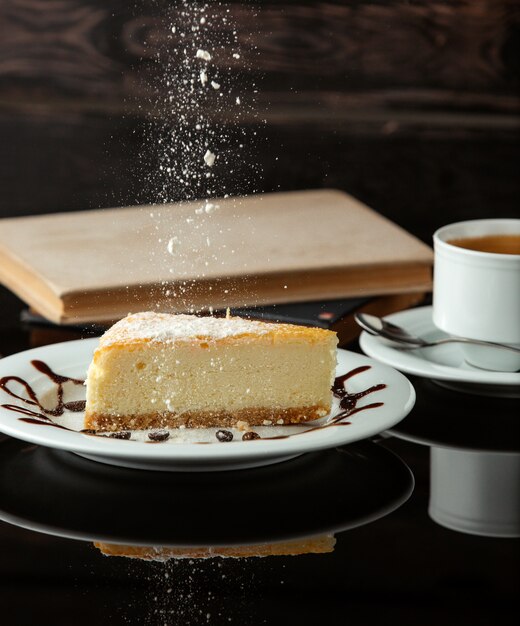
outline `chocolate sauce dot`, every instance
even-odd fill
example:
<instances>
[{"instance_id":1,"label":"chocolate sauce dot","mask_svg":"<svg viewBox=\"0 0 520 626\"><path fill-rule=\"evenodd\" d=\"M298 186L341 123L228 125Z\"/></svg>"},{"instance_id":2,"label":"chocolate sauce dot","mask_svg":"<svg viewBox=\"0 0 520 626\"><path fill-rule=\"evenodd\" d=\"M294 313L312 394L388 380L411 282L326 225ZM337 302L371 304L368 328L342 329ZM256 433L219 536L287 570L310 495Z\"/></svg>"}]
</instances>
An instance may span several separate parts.
<instances>
[{"instance_id":1,"label":"chocolate sauce dot","mask_svg":"<svg viewBox=\"0 0 520 626\"><path fill-rule=\"evenodd\" d=\"M84 429L80 431L81 434L90 435L96 435L96 430L92 429Z\"/></svg>"},{"instance_id":2,"label":"chocolate sauce dot","mask_svg":"<svg viewBox=\"0 0 520 626\"><path fill-rule=\"evenodd\" d=\"M169 431L165 430L156 430L148 433L148 438L152 441L160 442L163 441L167 440L170 436L170 435Z\"/></svg>"},{"instance_id":3,"label":"chocolate sauce dot","mask_svg":"<svg viewBox=\"0 0 520 626\"><path fill-rule=\"evenodd\" d=\"M217 430L215 434L217 439L221 442L229 442L233 440L233 433L229 431L225 430Z\"/></svg>"},{"instance_id":4,"label":"chocolate sauce dot","mask_svg":"<svg viewBox=\"0 0 520 626\"><path fill-rule=\"evenodd\" d=\"M252 431L248 431L243 434L242 439L243 441L247 441L252 440L261 439L260 435L257 433Z\"/></svg>"},{"instance_id":5,"label":"chocolate sauce dot","mask_svg":"<svg viewBox=\"0 0 520 626\"><path fill-rule=\"evenodd\" d=\"M63 408L69 411L74 412L80 412L85 410L86 405L86 401L82 400L78 401L76 401L65 403L63 406Z\"/></svg>"},{"instance_id":6,"label":"chocolate sauce dot","mask_svg":"<svg viewBox=\"0 0 520 626\"><path fill-rule=\"evenodd\" d=\"M119 432L115 432L108 435L108 437L113 438L119 439L128 440L131 438L131 431L121 431Z\"/></svg>"}]
</instances>

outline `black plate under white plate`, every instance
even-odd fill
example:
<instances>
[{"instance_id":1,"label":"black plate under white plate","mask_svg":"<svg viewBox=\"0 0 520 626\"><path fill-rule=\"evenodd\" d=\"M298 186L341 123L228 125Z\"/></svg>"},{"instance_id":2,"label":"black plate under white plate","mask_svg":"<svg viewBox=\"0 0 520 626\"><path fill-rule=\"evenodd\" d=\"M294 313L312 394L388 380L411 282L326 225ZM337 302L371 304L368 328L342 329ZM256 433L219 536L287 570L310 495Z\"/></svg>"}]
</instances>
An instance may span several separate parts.
<instances>
[{"instance_id":1,"label":"black plate under white plate","mask_svg":"<svg viewBox=\"0 0 520 626\"><path fill-rule=\"evenodd\" d=\"M301 454L334 447L367 438L392 427L410 412L415 401L415 390L404 376L392 368L358 354L341 350L337 351L337 376L352 372L352 376L344 383L348 393L361 394L372 388L372 392L357 400L355 413L339 422L333 421L340 411L336 399L331 415L304 425L254 427L262 439L247 441L241 441L242 432L235 431L233 441L221 443L215 437L216 429L175 429L168 440L159 444L150 445L145 432L133 431L131 440L124 440L82 433L83 419L81 413L65 414L60 417L26 415L38 407L28 401L27 391L13 377L25 380L42 401L57 391L50 377L35 366L34 361L44 362L54 373L83 380L99 339L86 339L47 346L20 353L0 360L0 378L9 377L0 390L0 431L17 438L49 447L71 451L93 460L118 466L165 471L218 471L259 466L283 461ZM71 384L64 387L65 400L78 401L85 397L84 385ZM9 396L8 390L21 397Z\"/></svg>"},{"instance_id":2,"label":"black plate under white plate","mask_svg":"<svg viewBox=\"0 0 520 626\"><path fill-rule=\"evenodd\" d=\"M413 475L401 459L380 445L370 442L360 442L344 448L315 452L284 463L242 471L218 473L190 473L152 472L113 467L89 461L73 454L11 440L0 444L0 520L39 532L78 539L147 546L197 546L248 545L280 541L345 530L371 522L393 511L408 499L413 489Z\"/></svg>"}]
</instances>

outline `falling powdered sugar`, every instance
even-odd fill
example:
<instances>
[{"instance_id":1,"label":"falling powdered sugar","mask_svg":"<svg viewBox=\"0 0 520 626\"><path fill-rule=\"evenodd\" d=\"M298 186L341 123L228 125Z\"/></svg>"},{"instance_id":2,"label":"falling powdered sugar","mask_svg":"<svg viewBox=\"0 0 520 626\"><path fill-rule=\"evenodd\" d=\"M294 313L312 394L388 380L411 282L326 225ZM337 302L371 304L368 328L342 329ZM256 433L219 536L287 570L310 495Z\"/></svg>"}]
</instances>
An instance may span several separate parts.
<instances>
[{"instance_id":1,"label":"falling powdered sugar","mask_svg":"<svg viewBox=\"0 0 520 626\"><path fill-rule=\"evenodd\" d=\"M180 244L180 240L176 237L171 237L173 238L170 238L167 244L167 250L170 255L173 255L177 250Z\"/></svg>"},{"instance_id":2,"label":"falling powdered sugar","mask_svg":"<svg viewBox=\"0 0 520 626\"><path fill-rule=\"evenodd\" d=\"M216 155L208 149L204 155L204 162L205 162L207 166L211 167L215 164Z\"/></svg>"},{"instance_id":3,"label":"falling powdered sugar","mask_svg":"<svg viewBox=\"0 0 520 626\"><path fill-rule=\"evenodd\" d=\"M196 53L196 58L201 59L202 59L208 62L212 60L212 55L207 51L206 50L198 49Z\"/></svg>"},{"instance_id":4,"label":"falling powdered sugar","mask_svg":"<svg viewBox=\"0 0 520 626\"><path fill-rule=\"evenodd\" d=\"M254 192L259 167L253 158L247 158L257 140L255 102L256 85L251 81L247 62L237 62L241 57L241 46L247 46L249 58L256 53L253 38L246 32L240 32L236 25L238 17L242 26L255 22L244 18L244 13L227 4L182 0L164 14L164 33L150 40L149 46L156 46L155 55L148 53L148 58L154 58L159 71L154 74L150 102L149 128L140 159L158 164L150 170L148 162L142 178L143 189L155 208L150 214L152 228L156 230L159 247L150 252L151 262L167 263L171 280L162 281L156 288L157 309L199 311L213 304L210 292L207 303L194 300L195 282L207 275L204 271L185 282L183 272L193 258L203 256L203 267L224 265L226 257L237 252L225 245L222 232L215 228L220 207L214 198L246 195ZM169 202L200 201L193 206L193 214L183 219L184 228L176 224L175 213ZM243 279L237 279L237 284L227 288L223 298L236 302L232 295L236 291L243 291ZM242 105L241 96L244 89L248 90L247 106ZM203 250L198 242L205 242Z\"/></svg>"}]
</instances>

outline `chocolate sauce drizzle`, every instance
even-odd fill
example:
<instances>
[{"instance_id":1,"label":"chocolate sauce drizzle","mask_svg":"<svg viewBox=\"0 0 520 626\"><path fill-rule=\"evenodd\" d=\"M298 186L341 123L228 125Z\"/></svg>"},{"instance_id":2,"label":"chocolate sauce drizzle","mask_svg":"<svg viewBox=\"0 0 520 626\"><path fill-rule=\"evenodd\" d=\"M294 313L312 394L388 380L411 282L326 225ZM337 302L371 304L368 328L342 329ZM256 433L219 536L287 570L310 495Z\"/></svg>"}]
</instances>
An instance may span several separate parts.
<instances>
[{"instance_id":1,"label":"chocolate sauce drizzle","mask_svg":"<svg viewBox=\"0 0 520 626\"><path fill-rule=\"evenodd\" d=\"M57 403L55 407L50 409L43 407L36 393L29 383L17 376L6 376L0 379L0 389L29 406L37 407L39 411L23 406L12 404L1 404L3 408L26 415L18 420L28 423L51 426L67 430L71 430L54 422L50 417L60 417L65 411L82 412L85 408L85 401L64 402L64 384L70 382L76 385L83 385L85 381L56 374L47 364L39 360L32 360L31 365L40 372L47 376L57 387ZM16 382L23 387L28 397L21 396L7 386L12 382Z\"/></svg>"},{"instance_id":2,"label":"chocolate sauce drizzle","mask_svg":"<svg viewBox=\"0 0 520 626\"><path fill-rule=\"evenodd\" d=\"M85 408L85 401L64 402L64 385L68 382L77 385L83 385L84 381L55 373L45 362L37 360L32 360L31 365L50 379L57 386L57 403L55 407L50 409L43 407L36 393L29 383L17 376L6 376L0 379L0 389L28 406L12 404L2 404L1 407L25 416L17 419L27 423L50 426L74 432L78 432L55 423L50 417L60 417L65 411L82 412ZM256 439L275 440L284 439L333 426L347 426L351 423L346 419L357 413L382 406L384 402L375 402L358 408L357 402L368 395L385 388L386 384L378 384L360 392L350 394L345 388L345 382L357 375L369 370L372 366L365 365L354 369L335 379L332 389L334 396L340 399L340 411L329 419L327 423L315 426L297 433L267 437L261 437L255 433L256 437L242 437L243 441ZM16 382L24 388L27 397L17 394L8 385L12 382ZM130 439L125 431L124 437L119 433L113 433L107 436L115 438ZM78 431L83 434L96 435L96 432L89 429ZM39 411L28 407L37 407ZM106 437L107 435L97 435Z\"/></svg>"},{"instance_id":3,"label":"chocolate sauce drizzle","mask_svg":"<svg viewBox=\"0 0 520 626\"><path fill-rule=\"evenodd\" d=\"M383 405L383 402L375 402L361 407L357 407L357 402L364 397L379 390L386 388L386 384L381 384L375 385L363 391L355 393L348 393L343 384L349 379L372 368L369 365L356 368L339 377L335 378L332 388L333 395L340 399L340 412L331 417L327 423L309 428L303 431L289 435L280 435L272 437L264 437L261 439L275 440L282 439L334 426L347 426L352 423L345 419L362 411L379 407Z\"/></svg>"},{"instance_id":4,"label":"chocolate sauce drizzle","mask_svg":"<svg viewBox=\"0 0 520 626\"><path fill-rule=\"evenodd\" d=\"M348 393L343 384L349 379L365 371L369 370L371 366L361 366L335 379L332 389L333 395L340 399L340 405L341 411L331 419L331 423L337 423L342 421L343 419L363 410L371 408L376 408L385 404L381 402L374 403L361 407L357 407L357 402L362 398L372 393L386 388L386 384L377 384L361 392L355 393Z\"/></svg>"}]
</instances>

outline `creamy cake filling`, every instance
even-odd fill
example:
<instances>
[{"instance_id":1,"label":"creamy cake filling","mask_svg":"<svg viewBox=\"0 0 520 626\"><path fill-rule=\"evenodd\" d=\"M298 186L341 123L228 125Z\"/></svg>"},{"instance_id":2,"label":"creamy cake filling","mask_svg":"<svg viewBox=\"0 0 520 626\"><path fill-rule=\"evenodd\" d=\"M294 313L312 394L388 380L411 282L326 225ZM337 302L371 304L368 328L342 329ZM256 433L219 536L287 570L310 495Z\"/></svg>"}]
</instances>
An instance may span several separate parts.
<instances>
[{"instance_id":1,"label":"creamy cake filling","mask_svg":"<svg viewBox=\"0 0 520 626\"><path fill-rule=\"evenodd\" d=\"M336 338L334 334L315 329L242 320L163 315L150 313L126 318L117 324L102 338L88 372L87 391L86 427L98 430L136 429L187 426L191 427L234 426L240 420L252 425L289 424L312 420L328 414L331 404L331 388L334 371Z\"/></svg>"}]
</instances>

